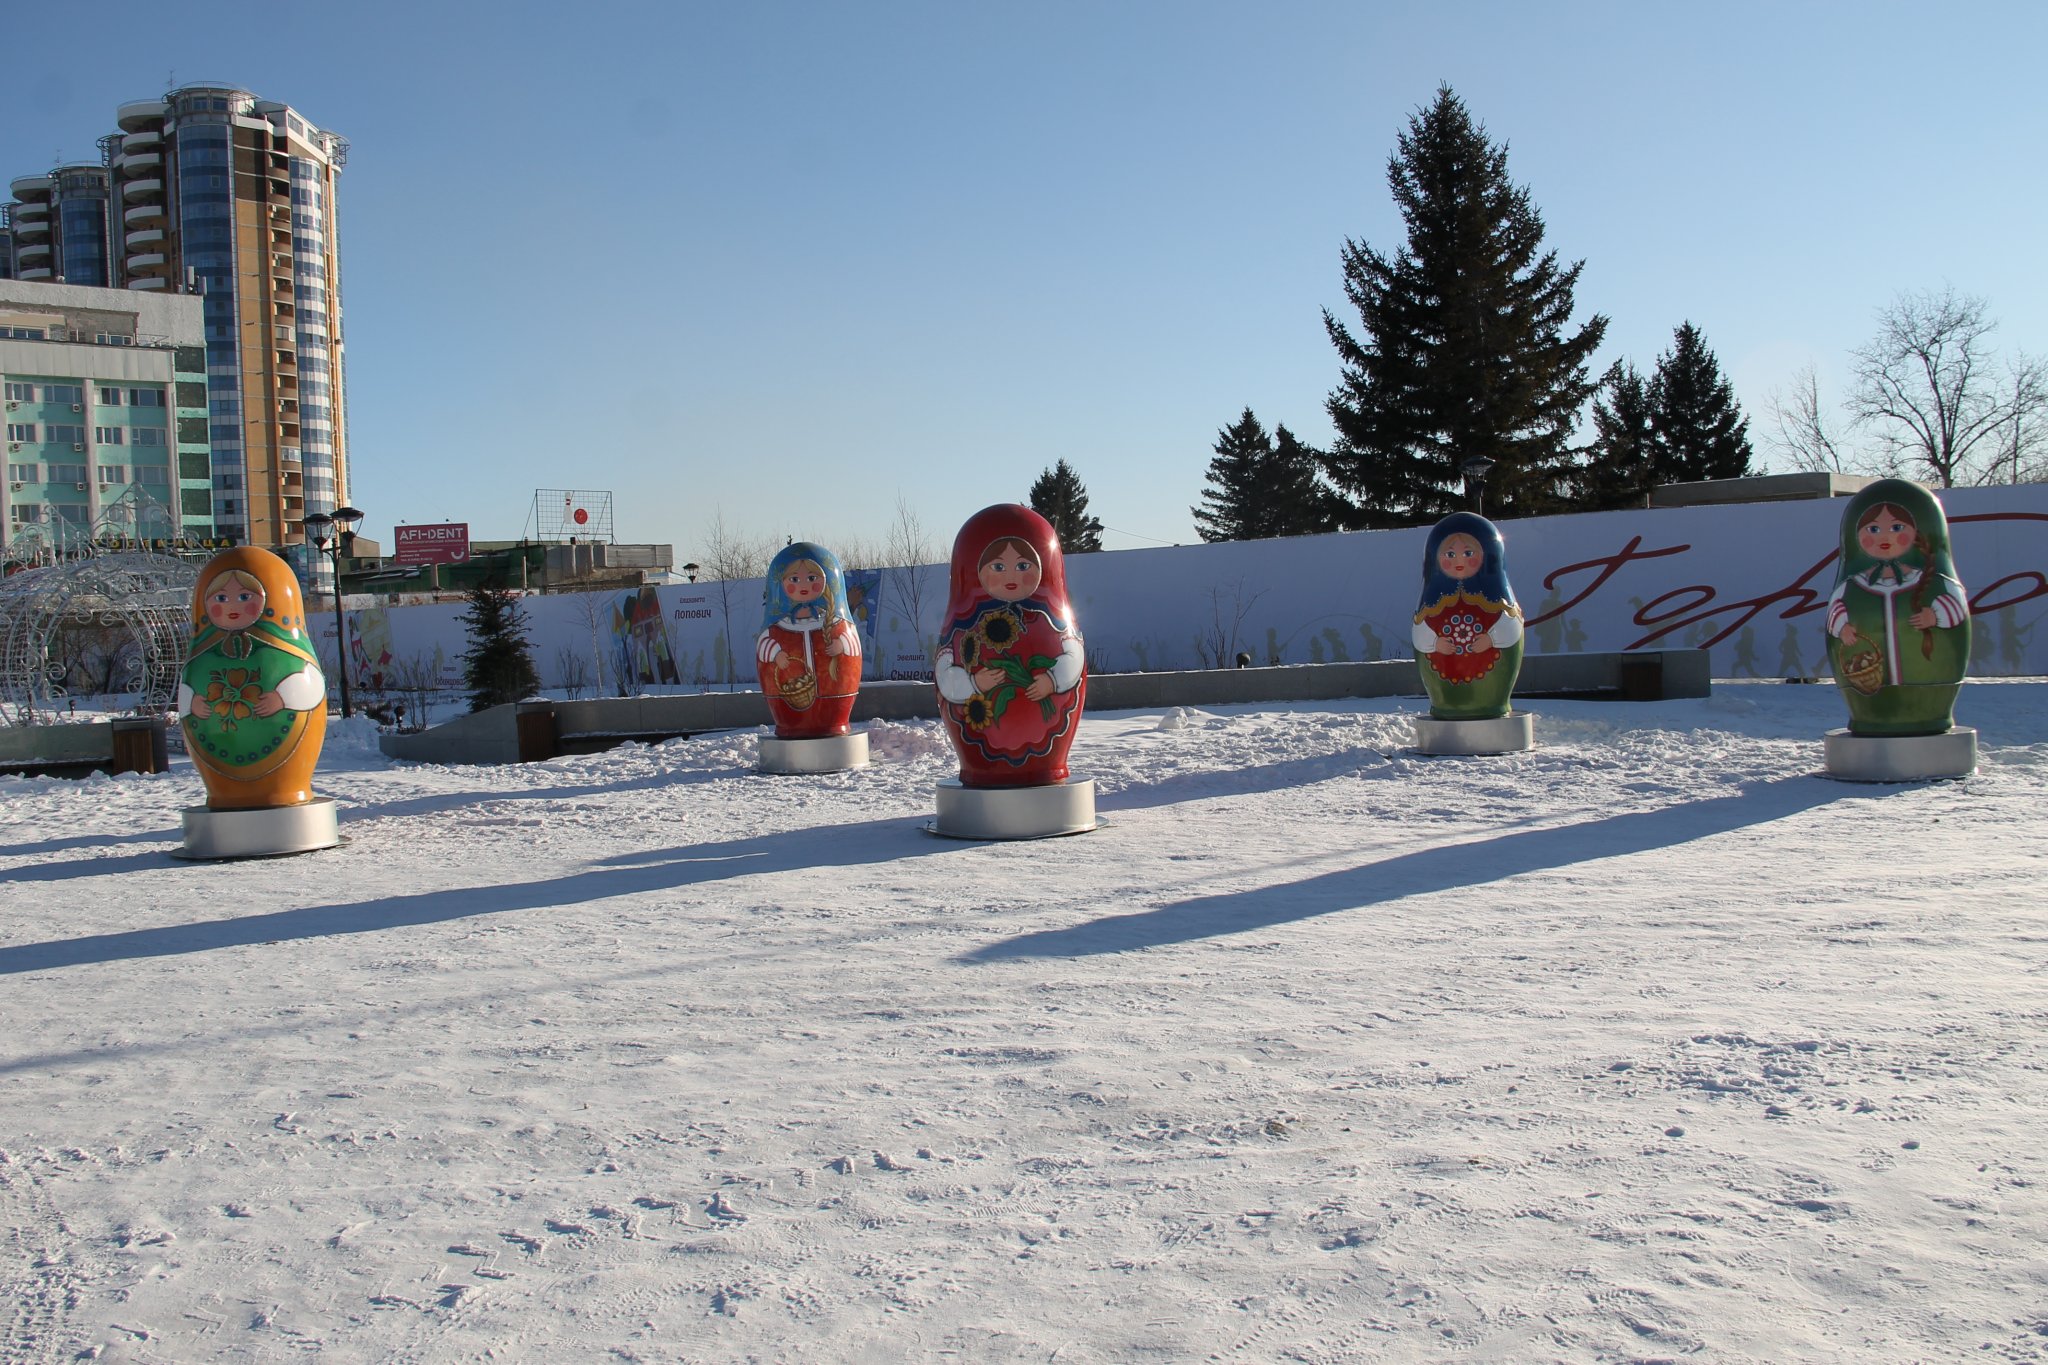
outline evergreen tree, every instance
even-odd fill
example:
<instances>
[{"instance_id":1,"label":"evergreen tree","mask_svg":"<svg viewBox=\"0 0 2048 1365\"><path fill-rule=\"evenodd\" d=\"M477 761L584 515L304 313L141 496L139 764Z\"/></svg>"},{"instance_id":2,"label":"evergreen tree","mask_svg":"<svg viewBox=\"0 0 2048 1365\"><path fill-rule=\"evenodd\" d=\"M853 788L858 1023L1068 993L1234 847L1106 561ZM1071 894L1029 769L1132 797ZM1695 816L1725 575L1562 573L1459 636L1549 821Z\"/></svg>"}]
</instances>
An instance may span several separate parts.
<instances>
[{"instance_id":1,"label":"evergreen tree","mask_svg":"<svg viewBox=\"0 0 2048 1365\"><path fill-rule=\"evenodd\" d=\"M1345 505L1323 481L1321 473L1325 453L1299 440L1283 423L1276 427L1269 479L1270 529L1266 534L1283 536L1320 533L1340 529Z\"/></svg>"},{"instance_id":2,"label":"evergreen tree","mask_svg":"<svg viewBox=\"0 0 2048 1365\"><path fill-rule=\"evenodd\" d=\"M1206 543L1256 538L1265 534L1262 517L1263 478L1273 454L1272 439L1248 406L1235 425L1219 431L1202 496L1204 505L1190 508L1199 535Z\"/></svg>"},{"instance_id":3,"label":"evergreen tree","mask_svg":"<svg viewBox=\"0 0 2048 1365\"><path fill-rule=\"evenodd\" d=\"M1579 510L1602 510L1641 506L1656 477L1648 385L1639 371L1627 361L1617 361L1607 370L1592 409L1595 437L1580 482Z\"/></svg>"},{"instance_id":4,"label":"evergreen tree","mask_svg":"<svg viewBox=\"0 0 2048 1365\"><path fill-rule=\"evenodd\" d=\"M1390 255L1348 239L1343 254L1346 295L1363 325L1360 338L1325 311L1325 327L1341 359L1341 380L1326 402L1340 439L1324 461L1332 481L1348 498L1352 525L1391 526L1430 522L1464 505L1462 463L1478 455L1496 461L1487 481L1486 504L1503 516L1535 514L1561 507L1576 468L1570 438L1593 384L1586 368L1608 325L1602 315L1568 331L1582 261L1562 268L1554 251L1541 252L1544 226L1526 191L1508 179L1505 146L1495 146L1448 87L1441 87L1432 106L1412 117L1388 165L1388 184L1407 225L1406 244Z\"/></svg>"},{"instance_id":5,"label":"evergreen tree","mask_svg":"<svg viewBox=\"0 0 2048 1365\"><path fill-rule=\"evenodd\" d=\"M1743 477L1751 472L1752 449L1747 434L1748 424L1733 396L1731 385L1719 370L1718 361L1690 321L1675 329L1673 350L1660 356L1649 389L1650 420L1654 446L1657 482L1682 482Z\"/></svg>"},{"instance_id":6,"label":"evergreen tree","mask_svg":"<svg viewBox=\"0 0 2048 1365\"><path fill-rule=\"evenodd\" d=\"M470 708L473 713L498 704L520 700L538 689L540 683L516 595L496 577L480 582L466 594L467 609L461 618L469 631L470 646L462 656L465 684L470 690Z\"/></svg>"},{"instance_id":7,"label":"evergreen tree","mask_svg":"<svg viewBox=\"0 0 2048 1365\"><path fill-rule=\"evenodd\" d=\"M1203 540L1212 542L1321 532L1338 528L1338 501L1320 478L1321 453L1298 439L1283 423L1270 436L1248 406L1236 424L1219 432L1203 495L1205 505L1190 509Z\"/></svg>"},{"instance_id":8,"label":"evergreen tree","mask_svg":"<svg viewBox=\"0 0 2048 1365\"><path fill-rule=\"evenodd\" d=\"M1028 504L1052 525L1066 555L1100 551L1102 522L1087 514L1088 496L1077 474L1065 460L1061 458L1054 468L1044 471L1030 488Z\"/></svg>"}]
</instances>

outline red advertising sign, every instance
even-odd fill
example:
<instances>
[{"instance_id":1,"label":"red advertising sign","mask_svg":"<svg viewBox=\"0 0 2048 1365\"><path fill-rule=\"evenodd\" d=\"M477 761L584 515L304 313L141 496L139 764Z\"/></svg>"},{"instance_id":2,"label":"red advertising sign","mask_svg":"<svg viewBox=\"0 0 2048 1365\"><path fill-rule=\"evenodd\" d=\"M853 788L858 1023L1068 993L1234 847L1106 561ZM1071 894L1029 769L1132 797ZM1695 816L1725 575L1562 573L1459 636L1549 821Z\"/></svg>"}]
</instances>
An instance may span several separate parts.
<instances>
[{"instance_id":1,"label":"red advertising sign","mask_svg":"<svg viewBox=\"0 0 2048 1365\"><path fill-rule=\"evenodd\" d=\"M400 525L394 528L394 563L402 565L451 564L466 562L469 552L469 530L467 522L446 524Z\"/></svg>"}]
</instances>

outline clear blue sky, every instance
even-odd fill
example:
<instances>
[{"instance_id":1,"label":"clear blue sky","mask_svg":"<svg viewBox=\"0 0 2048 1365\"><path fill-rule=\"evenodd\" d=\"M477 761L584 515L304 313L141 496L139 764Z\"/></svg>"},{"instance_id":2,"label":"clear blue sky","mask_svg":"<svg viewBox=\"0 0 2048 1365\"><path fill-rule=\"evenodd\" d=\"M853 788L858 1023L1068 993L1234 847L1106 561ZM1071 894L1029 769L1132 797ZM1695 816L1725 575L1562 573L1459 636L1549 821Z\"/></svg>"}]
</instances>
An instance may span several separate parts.
<instances>
[{"instance_id":1,"label":"clear blue sky","mask_svg":"<svg viewBox=\"0 0 2048 1365\"><path fill-rule=\"evenodd\" d=\"M340 190L353 496L380 538L398 521L467 520L478 539L519 535L537 486L612 490L620 539L670 542L691 559L714 512L747 533L879 540L901 495L940 544L979 506L1023 497L1036 474L1064 456L1080 471L1111 549L1188 541L1215 435L1246 406L1316 442L1331 435L1322 404L1338 373L1319 310L1344 311L1337 254L1346 236L1391 247L1402 234L1383 176L1398 131L1445 81L1501 141L1563 260L1585 260L1578 309L1613 319L1598 365L1626 355L1647 371L1681 320L1700 326L1762 436L1771 392L1809 362L1836 390L1877 309L1901 291L1950 286L1989 298L2003 348L2048 353L2041 72L2048 8L2038 5L1508 3L754 4L206 4L175 25L160 3L17 7L5 25L11 76L0 88L0 180L93 156L120 103L194 81L227 80L284 103L354 144Z\"/></svg>"}]
</instances>

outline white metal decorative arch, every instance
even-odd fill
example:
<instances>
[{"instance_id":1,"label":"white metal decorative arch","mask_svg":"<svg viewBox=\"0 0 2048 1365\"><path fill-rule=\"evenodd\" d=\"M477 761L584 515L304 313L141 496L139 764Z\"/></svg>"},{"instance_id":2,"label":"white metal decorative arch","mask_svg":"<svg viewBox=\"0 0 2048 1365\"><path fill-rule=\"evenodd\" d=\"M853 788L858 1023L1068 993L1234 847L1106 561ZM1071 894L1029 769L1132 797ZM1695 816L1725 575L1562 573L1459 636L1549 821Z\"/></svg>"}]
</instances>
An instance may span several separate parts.
<instances>
[{"instance_id":1,"label":"white metal decorative arch","mask_svg":"<svg viewBox=\"0 0 2048 1365\"><path fill-rule=\"evenodd\" d=\"M139 711L162 711L174 702L180 671L190 646L190 605L199 567L174 556L138 551L10 559L12 571L0 580L0 725L27 725L51 720L84 683L77 651L66 646L87 636L99 647L96 671L112 692L133 697Z\"/></svg>"}]
</instances>

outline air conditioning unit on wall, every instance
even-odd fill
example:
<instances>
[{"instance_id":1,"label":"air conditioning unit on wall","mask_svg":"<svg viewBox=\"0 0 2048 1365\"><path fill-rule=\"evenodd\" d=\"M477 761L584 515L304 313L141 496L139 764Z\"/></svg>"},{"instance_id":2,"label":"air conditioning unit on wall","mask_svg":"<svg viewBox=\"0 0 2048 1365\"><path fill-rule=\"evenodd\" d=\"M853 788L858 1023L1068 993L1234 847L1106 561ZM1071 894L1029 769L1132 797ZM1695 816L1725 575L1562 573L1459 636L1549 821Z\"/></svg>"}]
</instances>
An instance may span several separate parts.
<instances>
[{"instance_id":1,"label":"air conditioning unit on wall","mask_svg":"<svg viewBox=\"0 0 2048 1365\"><path fill-rule=\"evenodd\" d=\"M88 485L84 482L79 482L75 484L76 491L87 491Z\"/></svg>"},{"instance_id":2,"label":"air conditioning unit on wall","mask_svg":"<svg viewBox=\"0 0 2048 1365\"><path fill-rule=\"evenodd\" d=\"M75 413L83 411L83 405L78 403L71 404L71 411Z\"/></svg>"}]
</instances>

